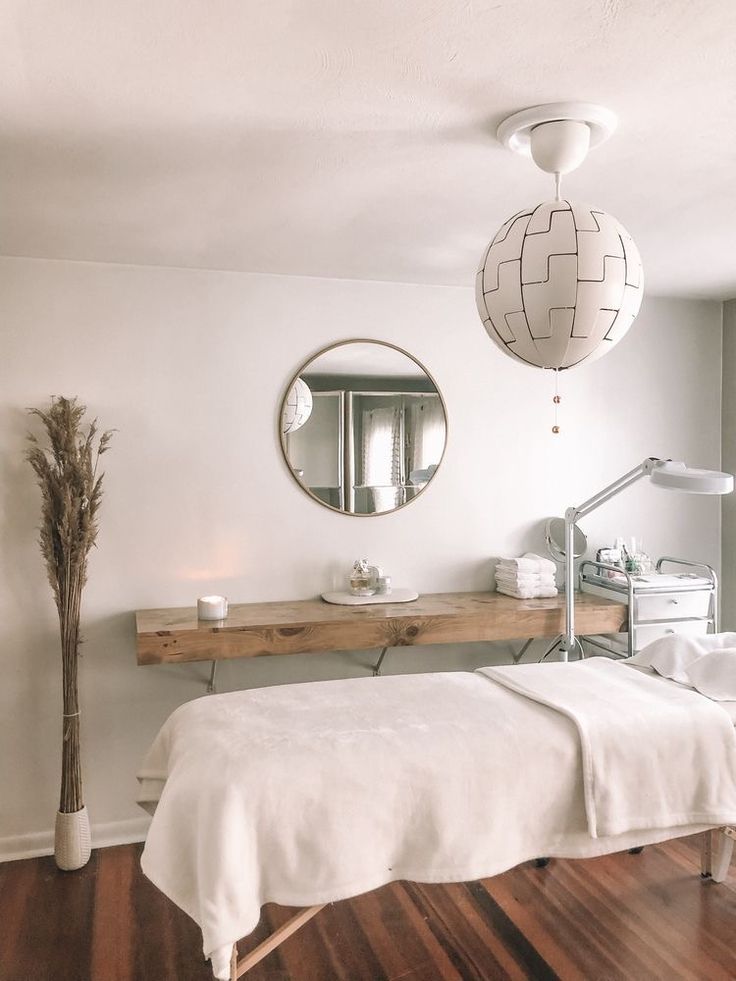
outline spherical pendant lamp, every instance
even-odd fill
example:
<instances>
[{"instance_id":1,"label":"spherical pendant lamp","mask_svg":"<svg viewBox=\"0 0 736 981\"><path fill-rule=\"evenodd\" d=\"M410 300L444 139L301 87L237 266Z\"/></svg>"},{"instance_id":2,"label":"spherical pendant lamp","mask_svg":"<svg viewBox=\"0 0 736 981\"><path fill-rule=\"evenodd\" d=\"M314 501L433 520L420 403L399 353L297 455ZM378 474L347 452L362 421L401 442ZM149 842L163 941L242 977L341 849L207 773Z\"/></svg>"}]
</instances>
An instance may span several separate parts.
<instances>
[{"instance_id":1,"label":"spherical pendant lamp","mask_svg":"<svg viewBox=\"0 0 736 981\"><path fill-rule=\"evenodd\" d=\"M631 237L616 219L601 210L563 200L546 202L515 214L503 225L484 252L476 278L476 300L480 317L488 334L506 354L523 363L542 368L565 369L606 354L625 335L641 307L643 279L640 255Z\"/></svg>"},{"instance_id":2,"label":"spherical pendant lamp","mask_svg":"<svg viewBox=\"0 0 736 981\"><path fill-rule=\"evenodd\" d=\"M512 150L531 155L540 168L556 176L557 199L518 212L505 222L483 253L476 278L476 303L486 331L505 353L524 364L560 371L604 355L624 336L638 313L643 295L643 275L640 255L631 237L616 219L597 208L559 199L559 176L578 167L590 148L605 140L615 128L615 116L606 109L586 103L559 103L520 112L501 123L497 137Z\"/></svg>"},{"instance_id":3,"label":"spherical pendant lamp","mask_svg":"<svg viewBox=\"0 0 736 981\"><path fill-rule=\"evenodd\" d=\"M297 378L286 397L282 415L282 431L284 435L294 432L303 426L310 417L313 407L313 399L311 391L306 383L301 378Z\"/></svg>"}]
</instances>

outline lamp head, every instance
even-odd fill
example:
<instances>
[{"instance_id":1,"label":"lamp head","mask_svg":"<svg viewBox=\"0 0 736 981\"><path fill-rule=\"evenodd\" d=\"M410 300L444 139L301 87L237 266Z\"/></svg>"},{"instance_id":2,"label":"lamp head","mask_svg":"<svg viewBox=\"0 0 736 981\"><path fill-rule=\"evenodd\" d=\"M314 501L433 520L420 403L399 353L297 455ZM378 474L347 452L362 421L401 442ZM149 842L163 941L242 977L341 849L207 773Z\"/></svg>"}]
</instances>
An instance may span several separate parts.
<instances>
[{"instance_id":1,"label":"lamp head","mask_svg":"<svg viewBox=\"0 0 736 981\"><path fill-rule=\"evenodd\" d=\"M698 494L720 495L733 492L734 487L734 479L733 475L721 472L691 468L687 467L683 461L656 461L650 474L650 478L653 484L662 488Z\"/></svg>"}]
</instances>

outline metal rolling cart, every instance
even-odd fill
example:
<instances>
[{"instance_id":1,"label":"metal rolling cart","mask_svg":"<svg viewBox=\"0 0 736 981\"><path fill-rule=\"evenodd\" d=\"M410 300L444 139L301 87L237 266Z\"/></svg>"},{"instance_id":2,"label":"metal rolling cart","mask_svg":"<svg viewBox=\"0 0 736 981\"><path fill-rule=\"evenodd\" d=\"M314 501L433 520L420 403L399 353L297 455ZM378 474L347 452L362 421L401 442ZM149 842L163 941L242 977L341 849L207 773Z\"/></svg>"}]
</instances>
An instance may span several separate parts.
<instances>
[{"instance_id":1,"label":"metal rolling cart","mask_svg":"<svg viewBox=\"0 0 736 981\"><path fill-rule=\"evenodd\" d=\"M621 568L592 560L582 561L580 568L580 590L628 603L628 633L615 635L610 639L603 636L584 636L584 642L610 655L629 658L654 640L669 634L700 635L718 630L718 582L715 570L707 564L663 555L655 564L655 574L647 575L625 572ZM665 565L690 570L668 573L662 571Z\"/></svg>"}]
</instances>

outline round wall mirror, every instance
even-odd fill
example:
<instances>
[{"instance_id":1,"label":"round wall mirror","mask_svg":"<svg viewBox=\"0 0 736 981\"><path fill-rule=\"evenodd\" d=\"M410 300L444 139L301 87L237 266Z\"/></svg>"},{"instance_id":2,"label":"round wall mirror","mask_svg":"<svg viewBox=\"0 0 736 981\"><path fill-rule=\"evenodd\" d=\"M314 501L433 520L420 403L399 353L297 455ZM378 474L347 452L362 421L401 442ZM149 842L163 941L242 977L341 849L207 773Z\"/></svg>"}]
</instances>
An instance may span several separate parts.
<instances>
[{"instance_id":1,"label":"round wall mirror","mask_svg":"<svg viewBox=\"0 0 736 981\"><path fill-rule=\"evenodd\" d=\"M279 429L283 451L289 470L302 488L318 502L338 512L355 515L372 515L394 511L418 497L433 478L442 460L446 443L447 419L444 401L432 377L414 357L390 343L366 340L351 340L329 346L307 361L290 381L281 405Z\"/></svg>"}]
</instances>

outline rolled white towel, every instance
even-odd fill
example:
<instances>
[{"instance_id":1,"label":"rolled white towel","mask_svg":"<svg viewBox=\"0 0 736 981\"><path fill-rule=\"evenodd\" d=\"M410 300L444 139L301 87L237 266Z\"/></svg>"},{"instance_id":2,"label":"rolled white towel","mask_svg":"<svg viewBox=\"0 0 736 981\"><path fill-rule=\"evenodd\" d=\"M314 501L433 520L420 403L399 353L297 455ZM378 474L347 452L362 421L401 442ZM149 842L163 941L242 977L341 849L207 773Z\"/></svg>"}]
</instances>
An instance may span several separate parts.
<instances>
[{"instance_id":1,"label":"rolled white towel","mask_svg":"<svg viewBox=\"0 0 736 981\"><path fill-rule=\"evenodd\" d=\"M515 588L501 583L497 583L496 589L499 593L520 599L549 598L558 595L558 590L554 587L545 587L523 588L525 587Z\"/></svg>"},{"instance_id":2,"label":"rolled white towel","mask_svg":"<svg viewBox=\"0 0 736 981\"><path fill-rule=\"evenodd\" d=\"M557 589L557 584L553 582L539 582L535 583L521 582L513 582L507 579L496 579L496 589L515 589L527 593L536 593L542 590Z\"/></svg>"},{"instance_id":3,"label":"rolled white towel","mask_svg":"<svg viewBox=\"0 0 736 981\"><path fill-rule=\"evenodd\" d=\"M538 555L534 553L526 553L521 557L503 557L499 559L498 566L502 568L525 573L549 573L554 574L556 571L555 563L550 560Z\"/></svg>"},{"instance_id":4,"label":"rolled white towel","mask_svg":"<svg viewBox=\"0 0 736 981\"><path fill-rule=\"evenodd\" d=\"M508 584L531 587L538 585L555 586L556 584L555 576L550 573L537 574L525 573L515 573L502 569L497 568L495 573L496 581L502 581Z\"/></svg>"}]
</instances>

